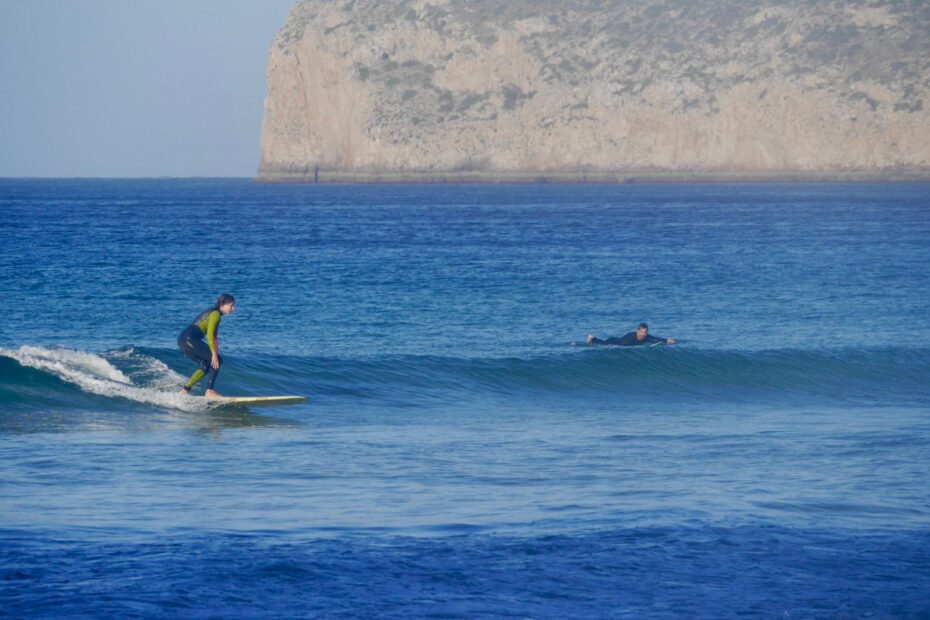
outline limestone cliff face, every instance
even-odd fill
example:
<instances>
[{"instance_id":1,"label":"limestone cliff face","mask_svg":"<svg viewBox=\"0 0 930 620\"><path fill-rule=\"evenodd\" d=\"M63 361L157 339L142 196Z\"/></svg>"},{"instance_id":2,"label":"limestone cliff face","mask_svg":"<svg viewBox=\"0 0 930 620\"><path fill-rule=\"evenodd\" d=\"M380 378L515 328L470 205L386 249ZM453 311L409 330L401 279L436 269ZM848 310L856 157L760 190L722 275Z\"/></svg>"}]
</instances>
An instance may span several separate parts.
<instances>
[{"instance_id":1,"label":"limestone cliff face","mask_svg":"<svg viewBox=\"0 0 930 620\"><path fill-rule=\"evenodd\" d=\"M296 4L270 51L259 177L265 180L622 180L630 178L743 178L841 176L909 177L930 175L930 3L922 0L791 0L752 2L735 0L307 0Z\"/></svg>"}]
</instances>

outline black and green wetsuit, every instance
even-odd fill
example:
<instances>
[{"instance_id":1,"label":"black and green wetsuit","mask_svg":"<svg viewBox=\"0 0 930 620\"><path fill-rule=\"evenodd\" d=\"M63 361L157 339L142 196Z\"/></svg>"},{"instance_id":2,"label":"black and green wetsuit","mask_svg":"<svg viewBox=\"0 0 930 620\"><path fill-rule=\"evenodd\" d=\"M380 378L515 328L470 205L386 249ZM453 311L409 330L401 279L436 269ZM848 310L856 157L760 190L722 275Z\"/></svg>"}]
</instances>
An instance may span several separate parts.
<instances>
[{"instance_id":1,"label":"black and green wetsuit","mask_svg":"<svg viewBox=\"0 0 930 620\"><path fill-rule=\"evenodd\" d=\"M214 307L203 311L178 337L178 346L188 357L199 364L198 370L194 372L184 389L189 390L206 375L208 376L208 389L213 389L219 368L213 369L212 364L212 356L216 352L221 367L222 359L218 353L218 336L219 326L222 315L218 308Z\"/></svg>"}]
</instances>

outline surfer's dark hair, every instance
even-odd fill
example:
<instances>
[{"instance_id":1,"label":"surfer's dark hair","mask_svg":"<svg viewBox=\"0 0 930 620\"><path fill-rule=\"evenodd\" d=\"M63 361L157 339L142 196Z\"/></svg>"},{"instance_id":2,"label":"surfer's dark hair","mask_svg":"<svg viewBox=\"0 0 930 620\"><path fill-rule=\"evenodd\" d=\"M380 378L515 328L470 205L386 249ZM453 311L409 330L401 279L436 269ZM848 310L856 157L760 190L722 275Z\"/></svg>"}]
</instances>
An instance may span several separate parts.
<instances>
[{"instance_id":1,"label":"surfer's dark hair","mask_svg":"<svg viewBox=\"0 0 930 620\"><path fill-rule=\"evenodd\" d=\"M227 293L222 293L218 298L215 306L218 310L222 306L229 303L235 304L235 299L232 295Z\"/></svg>"},{"instance_id":2,"label":"surfer's dark hair","mask_svg":"<svg viewBox=\"0 0 930 620\"><path fill-rule=\"evenodd\" d=\"M638 329L644 328L648 330L648 326L645 322L641 322L638 326L637 330Z\"/></svg>"}]
</instances>

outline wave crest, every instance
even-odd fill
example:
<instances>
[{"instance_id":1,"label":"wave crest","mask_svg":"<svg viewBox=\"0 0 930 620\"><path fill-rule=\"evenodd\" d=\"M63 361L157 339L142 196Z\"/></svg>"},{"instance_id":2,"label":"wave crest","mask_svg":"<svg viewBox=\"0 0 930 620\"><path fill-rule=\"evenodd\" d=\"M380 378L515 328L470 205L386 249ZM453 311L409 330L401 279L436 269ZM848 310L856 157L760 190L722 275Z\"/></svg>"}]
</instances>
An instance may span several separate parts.
<instances>
[{"instance_id":1,"label":"wave crest","mask_svg":"<svg viewBox=\"0 0 930 620\"><path fill-rule=\"evenodd\" d=\"M158 359L142 354L131 348L105 354L110 358L123 360L126 369L118 368L104 355L64 348L49 348L30 346L22 346L16 350L0 348L0 356L16 361L20 367L38 370L58 380L74 386L87 393L110 398L121 398L132 401L166 408L193 411L206 409L205 403L193 399L179 392L178 387L185 379ZM11 384L7 389L15 392L22 379L22 372L18 379L14 370Z\"/></svg>"},{"instance_id":2,"label":"wave crest","mask_svg":"<svg viewBox=\"0 0 930 620\"><path fill-rule=\"evenodd\" d=\"M920 349L777 350L765 351L717 351L667 347L646 349L585 349L527 358L472 358L406 355L389 355L346 358L265 356L252 353L228 357L222 376L223 387L228 393L299 394L325 397L328 402L375 401L387 406L425 405L446 402L554 398L637 401L778 402L787 400L867 404L927 404L930 400L930 354ZM124 349L99 355L70 349L23 346L15 350L0 348L0 367L7 357L10 377L0 382L0 401L25 390L28 383L43 380L24 376L25 369L36 369L51 382L63 382L89 394L190 411L209 408L201 399L190 399L177 390L185 379L164 361L182 360L178 351ZM49 382L47 390L61 389Z\"/></svg>"}]
</instances>

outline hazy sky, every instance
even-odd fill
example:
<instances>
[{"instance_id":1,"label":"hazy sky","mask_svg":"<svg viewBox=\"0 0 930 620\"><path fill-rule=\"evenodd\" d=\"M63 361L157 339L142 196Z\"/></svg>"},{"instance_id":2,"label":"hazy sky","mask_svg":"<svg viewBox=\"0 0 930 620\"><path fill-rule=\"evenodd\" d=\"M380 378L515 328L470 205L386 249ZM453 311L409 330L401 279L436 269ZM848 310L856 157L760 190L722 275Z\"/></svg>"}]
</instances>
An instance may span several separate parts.
<instances>
[{"instance_id":1,"label":"hazy sky","mask_svg":"<svg viewBox=\"0 0 930 620\"><path fill-rule=\"evenodd\" d=\"M0 0L0 177L21 176L254 176L257 168L268 49L294 0Z\"/></svg>"}]
</instances>

